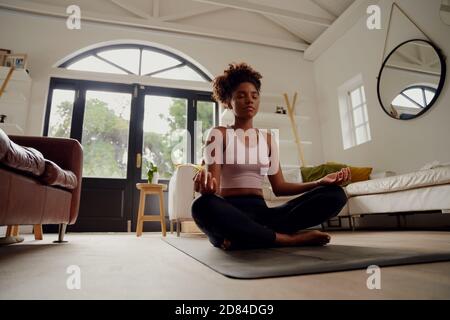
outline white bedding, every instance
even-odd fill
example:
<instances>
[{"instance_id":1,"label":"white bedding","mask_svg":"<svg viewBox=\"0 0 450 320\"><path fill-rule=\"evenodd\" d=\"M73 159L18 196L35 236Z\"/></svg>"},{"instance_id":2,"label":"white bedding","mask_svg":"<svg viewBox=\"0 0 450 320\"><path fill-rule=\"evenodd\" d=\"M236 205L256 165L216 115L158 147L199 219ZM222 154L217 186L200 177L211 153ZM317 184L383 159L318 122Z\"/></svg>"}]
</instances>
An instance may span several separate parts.
<instances>
[{"instance_id":1,"label":"white bedding","mask_svg":"<svg viewBox=\"0 0 450 320\"><path fill-rule=\"evenodd\" d=\"M443 166L427 170L422 170L406 174L390 177L354 183L350 184L346 188L347 195L350 197L364 195L376 194L393 192L437 185L450 184L450 166Z\"/></svg>"},{"instance_id":2,"label":"white bedding","mask_svg":"<svg viewBox=\"0 0 450 320\"><path fill-rule=\"evenodd\" d=\"M349 198L348 203L350 215L382 213L414 212L436 210L450 209L450 184L444 184L435 186L419 188L389 193L365 195Z\"/></svg>"}]
</instances>

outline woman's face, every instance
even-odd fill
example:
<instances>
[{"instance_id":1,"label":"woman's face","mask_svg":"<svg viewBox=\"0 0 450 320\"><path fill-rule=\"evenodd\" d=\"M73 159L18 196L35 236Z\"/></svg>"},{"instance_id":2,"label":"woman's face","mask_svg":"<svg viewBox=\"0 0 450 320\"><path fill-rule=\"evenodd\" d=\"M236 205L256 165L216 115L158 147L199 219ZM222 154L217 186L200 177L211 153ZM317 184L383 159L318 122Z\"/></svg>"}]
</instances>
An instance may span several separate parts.
<instances>
[{"instance_id":1,"label":"woman's face","mask_svg":"<svg viewBox=\"0 0 450 320\"><path fill-rule=\"evenodd\" d=\"M242 82L236 89L233 93L230 101L230 105L236 117L247 119L252 118L256 115L259 109L260 99L259 93L256 88L252 83L248 82Z\"/></svg>"}]
</instances>

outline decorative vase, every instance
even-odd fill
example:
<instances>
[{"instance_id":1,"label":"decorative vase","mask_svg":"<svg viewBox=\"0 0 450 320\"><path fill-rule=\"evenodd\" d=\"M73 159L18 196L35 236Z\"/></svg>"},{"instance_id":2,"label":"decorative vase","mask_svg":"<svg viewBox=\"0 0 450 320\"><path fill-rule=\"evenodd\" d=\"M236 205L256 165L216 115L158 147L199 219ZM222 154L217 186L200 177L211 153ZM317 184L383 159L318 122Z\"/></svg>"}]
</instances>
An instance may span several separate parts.
<instances>
[{"instance_id":1,"label":"decorative vase","mask_svg":"<svg viewBox=\"0 0 450 320\"><path fill-rule=\"evenodd\" d=\"M151 178L151 183L153 184L157 184L159 179L159 173L157 172L156 171L153 175L152 180Z\"/></svg>"}]
</instances>

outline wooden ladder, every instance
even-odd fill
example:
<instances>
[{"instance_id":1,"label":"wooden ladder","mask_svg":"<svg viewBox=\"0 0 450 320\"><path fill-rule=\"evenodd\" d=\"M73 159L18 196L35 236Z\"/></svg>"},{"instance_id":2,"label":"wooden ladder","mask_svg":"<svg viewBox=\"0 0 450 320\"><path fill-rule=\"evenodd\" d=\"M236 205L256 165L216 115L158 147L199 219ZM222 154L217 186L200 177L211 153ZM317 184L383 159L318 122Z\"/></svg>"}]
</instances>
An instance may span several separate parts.
<instances>
[{"instance_id":1,"label":"wooden ladder","mask_svg":"<svg viewBox=\"0 0 450 320\"><path fill-rule=\"evenodd\" d=\"M306 162L304 156L302 145L295 117L295 109L297 101L298 94L299 93L295 92L292 103L291 103L287 93L284 93L284 97L287 107L290 120L294 135L295 140L297 147L299 158L301 160L301 164L304 168L306 166Z\"/></svg>"},{"instance_id":2,"label":"wooden ladder","mask_svg":"<svg viewBox=\"0 0 450 320\"><path fill-rule=\"evenodd\" d=\"M11 67L4 81L3 82L2 86L0 88L0 97L2 96L5 91L8 84L12 77L13 73L15 69L15 67Z\"/></svg>"}]
</instances>

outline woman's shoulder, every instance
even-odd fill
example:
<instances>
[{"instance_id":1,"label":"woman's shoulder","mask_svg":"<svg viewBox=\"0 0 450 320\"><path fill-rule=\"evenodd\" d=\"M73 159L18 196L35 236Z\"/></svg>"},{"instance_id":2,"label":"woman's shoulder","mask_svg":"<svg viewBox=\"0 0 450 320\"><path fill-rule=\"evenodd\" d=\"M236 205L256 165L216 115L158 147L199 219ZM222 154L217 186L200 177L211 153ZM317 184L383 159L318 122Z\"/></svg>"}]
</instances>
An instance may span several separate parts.
<instances>
[{"instance_id":1,"label":"woman's shoulder","mask_svg":"<svg viewBox=\"0 0 450 320\"><path fill-rule=\"evenodd\" d=\"M217 126L213 128L221 131L226 131L224 130L229 129L229 127L227 126Z\"/></svg>"},{"instance_id":2,"label":"woman's shoulder","mask_svg":"<svg viewBox=\"0 0 450 320\"><path fill-rule=\"evenodd\" d=\"M208 141L210 141L213 139L217 139L217 137L219 137L225 142L226 142L227 130L228 128L224 126L215 126L210 129L208 133Z\"/></svg>"},{"instance_id":3,"label":"woman's shoulder","mask_svg":"<svg viewBox=\"0 0 450 320\"><path fill-rule=\"evenodd\" d=\"M226 130L230 128L223 126L215 126L210 129L210 135L213 131L215 135L216 134L218 133L216 132L220 132L224 137L226 134Z\"/></svg>"}]
</instances>

